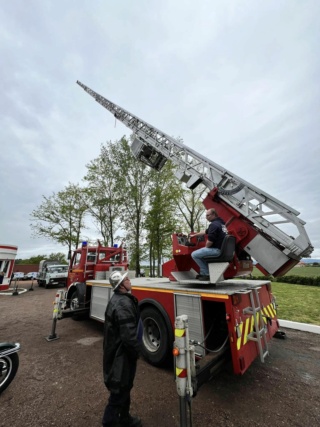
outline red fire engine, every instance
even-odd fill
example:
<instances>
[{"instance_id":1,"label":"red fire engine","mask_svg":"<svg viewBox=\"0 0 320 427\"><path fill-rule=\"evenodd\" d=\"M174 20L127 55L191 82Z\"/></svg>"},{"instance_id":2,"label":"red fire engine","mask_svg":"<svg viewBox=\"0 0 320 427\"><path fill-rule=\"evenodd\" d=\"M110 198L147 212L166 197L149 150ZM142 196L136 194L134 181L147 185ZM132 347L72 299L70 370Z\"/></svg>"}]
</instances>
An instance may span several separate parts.
<instances>
[{"instance_id":1,"label":"red fire engine","mask_svg":"<svg viewBox=\"0 0 320 427\"><path fill-rule=\"evenodd\" d=\"M173 235L173 259L163 265L163 278L136 278L132 280L133 294L138 298L144 327L142 351L146 359L154 365L162 365L171 354L174 338L175 319L179 316L188 315L189 334L199 360L210 360L210 372L227 360L231 360L234 374L243 374L257 357L263 362L268 354L268 345L272 337L277 333L279 326L276 315L276 304L272 294L270 280L246 280L240 277L252 272L252 257L257 261L257 266L265 275L282 276L303 258L309 256L313 249L298 212L271 196L145 122L78 82L78 84L119 120L132 130L135 136L131 146L133 154L137 159L160 171L168 159L177 166L177 176L191 190L201 183L210 190L203 202L206 209L214 208L226 224L228 231L220 257L207 259L209 264L210 280L203 282L195 279L199 268L191 259L191 253L205 244L203 240L177 233ZM85 308L92 318L104 321L105 308L113 293L106 276L98 278L97 274L102 266L103 262L89 264L87 256L90 250L81 248L88 253L82 259L81 250L72 260L66 301L72 301L71 306L76 314ZM127 269L127 259L122 258L119 264L115 264L115 252L105 258L111 272L112 268ZM96 262L102 252L101 247L95 254ZM290 235L282 225L291 227ZM70 298L76 290L78 298ZM69 310L63 310L61 317ZM120 256L125 256L118 248Z\"/></svg>"},{"instance_id":2,"label":"red fire engine","mask_svg":"<svg viewBox=\"0 0 320 427\"><path fill-rule=\"evenodd\" d=\"M123 271L128 269L128 262L127 251L123 243L118 247L117 243L112 247L103 247L99 241L97 246L89 246L86 242L82 242L81 247L76 249L73 253L70 261L68 274L67 285L68 290L67 292L68 306L73 311L86 306L86 301L90 301L90 289L88 290L86 286L86 281L94 279L100 280L105 278L113 271L118 270Z\"/></svg>"}]
</instances>

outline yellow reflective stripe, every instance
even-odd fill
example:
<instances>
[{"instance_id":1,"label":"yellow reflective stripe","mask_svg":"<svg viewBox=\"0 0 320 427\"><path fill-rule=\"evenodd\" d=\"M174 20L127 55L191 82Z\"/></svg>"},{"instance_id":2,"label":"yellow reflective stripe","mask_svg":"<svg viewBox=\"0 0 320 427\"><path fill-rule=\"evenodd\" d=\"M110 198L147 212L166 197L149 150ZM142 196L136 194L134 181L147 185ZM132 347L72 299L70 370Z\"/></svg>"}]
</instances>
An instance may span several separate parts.
<instances>
[{"instance_id":1,"label":"yellow reflective stripe","mask_svg":"<svg viewBox=\"0 0 320 427\"><path fill-rule=\"evenodd\" d=\"M270 305L266 307L266 312L268 316L272 318L273 316L274 318L274 316L271 310Z\"/></svg>"},{"instance_id":2,"label":"yellow reflective stripe","mask_svg":"<svg viewBox=\"0 0 320 427\"><path fill-rule=\"evenodd\" d=\"M244 335L243 344L244 346L247 342L249 340L247 339L251 318L247 318L245 324L245 330Z\"/></svg>"},{"instance_id":3,"label":"yellow reflective stripe","mask_svg":"<svg viewBox=\"0 0 320 427\"><path fill-rule=\"evenodd\" d=\"M185 334L185 329L175 329L175 336L179 337L183 337Z\"/></svg>"},{"instance_id":4,"label":"yellow reflective stripe","mask_svg":"<svg viewBox=\"0 0 320 427\"><path fill-rule=\"evenodd\" d=\"M273 315L272 317L276 317L276 309L275 311L274 307L272 303L268 306L270 311Z\"/></svg>"},{"instance_id":5,"label":"yellow reflective stripe","mask_svg":"<svg viewBox=\"0 0 320 427\"><path fill-rule=\"evenodd\" d=\"M237 349L239 350L241 346L242 333L243 327L243 323L241 323L237 326L240 328L240 332L241 334L239 338L237 340ZM237 328L237 327L236 325L235 328L235 332Z\"/></svg>"},{"instance_id":6,"label":"yellow reflective stripe","mask_svg":"<svg viewBox=\"0 0 320 427\"><path fill-rule=\"evenodd\" d=\"M242 337L238 338L237 339L237 349L239 350L241 347L241 338L242 340L242 346L244 346L248 341L248 334L252 333L254 329L254 317L252 314L252 316L246 319L243 324L239 324L241 333L243 332ZM267 306L262 308L262 312L263 316L262 316L264 324L268 323L266 317L274 318L276 316L276 312L273 307L272 303ZM256 315L257 323L259 327L263 326L259 324L260 319L259 312ZM236 331L236 325L235 327L235 333Z\"/></svg>"}]
</instances>

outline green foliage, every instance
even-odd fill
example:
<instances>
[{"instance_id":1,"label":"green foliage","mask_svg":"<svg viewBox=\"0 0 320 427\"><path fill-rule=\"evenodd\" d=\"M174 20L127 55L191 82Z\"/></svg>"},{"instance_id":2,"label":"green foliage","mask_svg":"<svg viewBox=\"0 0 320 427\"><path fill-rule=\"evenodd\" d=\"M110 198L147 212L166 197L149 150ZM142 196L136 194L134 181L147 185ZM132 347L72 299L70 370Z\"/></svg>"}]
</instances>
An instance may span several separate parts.
<instances>
[{"instance_id":1,"label":"green foliage","mask_svg":"<svg viewBox=\"0 0 320 427\"><path fill-rule=\"evenodd\" d=\"M48 197L43 196L43 203L31 213L31 218L34 222L30 224L33 231L33 236L43 236L60 244L67 245L70 251L72 246L76 248L79 244L81 231L85 228L84 221L84 217L87 207L83 200L83 193L81 189L78 185L70 184L63 190Z\"/></svg>"},{"instance_id":2,"label":"green foliage","mask_svg":"<svg viewBox=\"0 0 320 427\"><path fill-rule=\"evenodd\" d=\"M37 255L39 256L35 256L28 259L16 259L15 262L16 266L18 264L23 265L30 264L39 265L40 261L47 258L45 257L48 255Z\"/></svg>"},{"instance_id":3,"label":"green foliage","mask_svg":"<svg viewBox=\"0 0 320 427\"><path fill-rule=\"evenodd\" d=\"M313 286L319 286L320 288L320 276L311 277L307 277L292 275L286 275L284 276L275 280L278 282L287 283L304 285Z\"/></svg>"},{"instance_id":4,"label":"green foliage","mask_svg":"<svg viewBox=\"0 0 320 427\"><path fill-rule=\"evenodd\" d=\"M182 226L180 230L185 230L186 233L197 231L199 231L205 228L205 221L203 221L203 217L204 207L202 203L203 197L206 192L207 192L207 188L200 184L196 189L192 190L188 189L186 186L182 186L179 196L177 200L177 206L180 212ZM181 186L181 183L178 185Z\"/></svg>"},{"instance_id":5,"label":"green foliage","mask_svg":"<svg viewBox=\"0 0 320 427\"><path fill-rule=\"evenodd\" d=\"M63 253L59 252L60 253L53 253L48 256L49 255L40 255L32 257L28 259L16 259L15 264L22 265L30 264L38 266L41 260L45 259L48 260L56 260L60 262L58 263L64 264L68 264L66 257Z\"/></svg>"},{"instance_id":6,"label":"green foliage","mask_svg":"<svg viewBox=\"0 0 320 427\"><path fill-rule=\"evenodd\" d=\"M149 208L145 218L144 226L147 232L146 243L145 247L149 249L149 260L151 276L160 276L160 268L163 257L171 256L172 248L171 235L176 229L178 222L177 215L176 202L181 192L181 186L178 185L174 172L174 168L172 164L167 162L160 173L153 170L151 173L151 177L149 195Z\"/></svg>"},{"instance_id":7,"label":"green foliage","mask_svg":"<svg viewBox=\"0 0 320 427\"><path fill-rule=\"evenodd\" d=\"M297 284L311 286L320 286L320 280L319 269L316 267L295 267L289 271L286 275L278 278L274 278L271 276L264 276L258 269L254 267L252 277L250 278L260 280L263 278L267 279L273 282L280 282L284 283Z\"/></svg>"},{"instance_id":8,"label":"green foliage","mask_svg":"<svg viewBox=\"0 0 320 427\"><path fill-rule=\"evenodd\" d=\"M272 283L272 292L275 296L278 307L277 311L277 315L280 319L312 324L320 325L319 307L320 305L320 287L306 286L302 286L280 282L280 278L279 281Z\"/></svg>"},{"instance_id":9,"label":"green foliage","mask_svg":"<svg viewBox=\"0 0 320 427\"><path fill-rule=\"evenodd\" d=\"M115 172L116 165L114 164L110 148L111 142L101 146L101 151L99 157L91 161L87 166L88 171L84 178L89 187L85 188L88 211L93 218L98 230L101 234L104 246L113 246L116 231L120 225L120 219L118 214L119 208L117 201L117 195L119 192L119 186Z\"/></svg>"},{"instance_id":10,"label":"green foliage","mask_svg":"<svg viewBox=\"0 0 320 427\"><path fill-rule=\"evenodd\" d=\"M126 232L126 241L130 251L131 257L134 261L135 265L135 269L139 274L140 264L140 260L143 254L145 236L144 229L144 225L149 197L152 170L144 164L136 160L132 154L127 140L123 136L122 140L117 143L109 145L109 152L114 175L117 183L115 210L116 208L118 218L120 218L122 227Z\"/></svg>"}]
</instances>

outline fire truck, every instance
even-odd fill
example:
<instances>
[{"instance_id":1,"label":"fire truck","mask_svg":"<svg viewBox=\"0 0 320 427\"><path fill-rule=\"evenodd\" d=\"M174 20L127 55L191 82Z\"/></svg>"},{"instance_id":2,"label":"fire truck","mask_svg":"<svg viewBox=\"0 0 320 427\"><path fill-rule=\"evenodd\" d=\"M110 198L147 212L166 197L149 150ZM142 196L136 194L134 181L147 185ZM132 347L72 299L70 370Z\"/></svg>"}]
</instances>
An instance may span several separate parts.
<instances>
[{"instance_id":1,"label":"fire truck","mask_svg":"<svg viewBox=\"0 0 320 427\"><path fill-rule=\"evenodd\" d=\"M252 259L256 260L256 265L265 275L282 276L303 258L310 256L313 248L297 211L215 163L100 95L78 81L81 87L116 118L133 131L131 150L136 159L161 172L165 162L170 161L176 165L176 176L191 190L202 184L209 190L203 202L206 209L214 208L226 224L228 232L218 257L208 257L210 280L201 282L196 278L199 271L191 256L192 251L205 246L205 240L175 232L172 237L172 259L163 265L161 278L140 277L132 279L132 293L138 298L143 324L142 353L151 364L161 366L172 355L175 319L182 315L188 317L190 341L194 344L197 358L212 367L204 371L204 377L230 360L234 374L243 374L257 357L263 362L269 353L270 340L279 332L275 301L269 280L256 280L244 279L252 270ZM88 264L72 261L68 300L72 290L80 289L81 302L75 311L88 310L92 318L103 321L106 306L113 293L107 279L94 276L99 264L90 269ZM110 267L125 269L125 262L117 266L112 264L113 260L109 257ZM84 268L88 272L83 276L77 276ZM61 310L60 317L69 309Z\"/></svg>"},{"instance_id":2,"label":"fire truck","mask_svg":"<svg viewBox=\"0 0 320 427\"><path fill-rule=\"evenodd\" d=\"M81 311L86 313L88 306L88 302L91 298L91 288L87 287L86 283L93 279L98 280L107 279L112 272L116 270L122 271L126 271L129 265L127 251L123 242L119 247L116 243L113 247L105 247L98 241L98 246L91 246L86 242L82 242L80 247L75 250L72 255L69 266L67 281L67 289L66 300L68 301L67 306L70 310L72 315L81 317ZM65 316L68 315L66 311Z\"/></svg>"}]
</instances>

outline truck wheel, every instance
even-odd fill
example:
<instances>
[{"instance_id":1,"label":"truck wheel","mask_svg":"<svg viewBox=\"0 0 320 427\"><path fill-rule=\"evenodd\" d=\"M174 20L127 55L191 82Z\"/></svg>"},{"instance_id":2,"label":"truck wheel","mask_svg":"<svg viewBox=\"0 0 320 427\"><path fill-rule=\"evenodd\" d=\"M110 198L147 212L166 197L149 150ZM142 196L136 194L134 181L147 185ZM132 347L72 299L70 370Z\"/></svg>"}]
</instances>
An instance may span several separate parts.
<instances>
[{"instance_id":1,"label":"truck wheel","mask_svg":"<svg viewBox=\"0 0 320 427\"><path fill-rule=\"evenodd\" d=\"M80 308L79 305L79 299L77 290L75 290L72 294L70 300L70 310L76 310Z\"/></svg>"},{"instance_id":2,"label":"truck wheel","mask_svg":"<svg viewBox=\"0 0 320 427\"><path fill-rule=\"evenodd\" d=\"M141 315L141 319L143 323L142 350L141 350L144 357L149 363L155 366L160 366L166 362L170 354L169 336L165 320L158 310L151 307L149 307L142 310Z\"/></svg>"},{"instance_id":3,"label":"truck wheel","mask_svg":"<svg viewBox=\"0 0 320 427\"><path fill-rule=\"evenodd\" d=\"M80 305L79 298L78 290L76 289L72 294L70 300L70 310L73 311L82 308ZM80 321L88 318L88 314L82 314L73 314L72 319L76 321Z\"/></svg>"}]
</instances>

